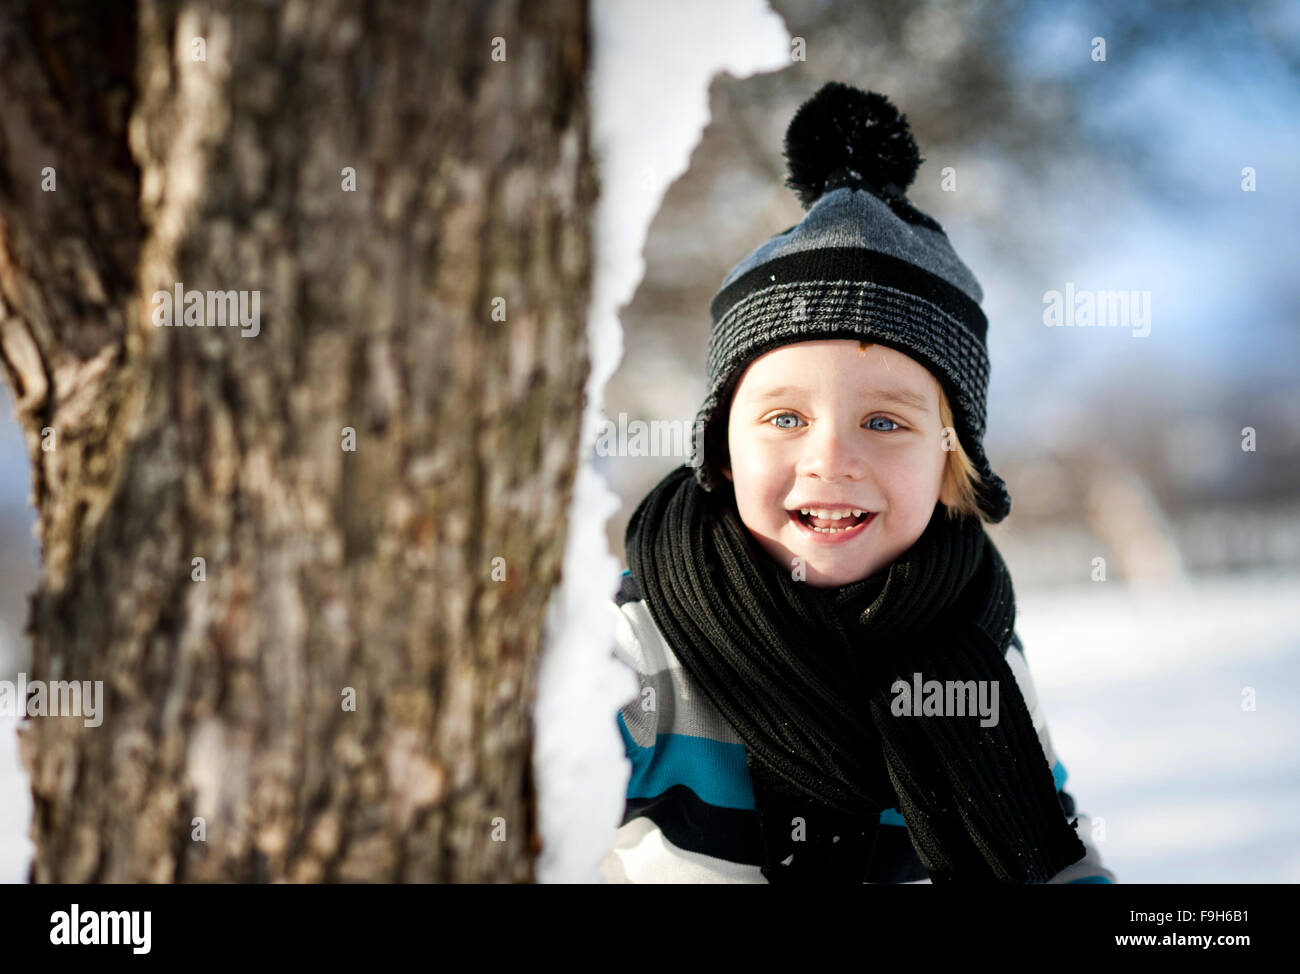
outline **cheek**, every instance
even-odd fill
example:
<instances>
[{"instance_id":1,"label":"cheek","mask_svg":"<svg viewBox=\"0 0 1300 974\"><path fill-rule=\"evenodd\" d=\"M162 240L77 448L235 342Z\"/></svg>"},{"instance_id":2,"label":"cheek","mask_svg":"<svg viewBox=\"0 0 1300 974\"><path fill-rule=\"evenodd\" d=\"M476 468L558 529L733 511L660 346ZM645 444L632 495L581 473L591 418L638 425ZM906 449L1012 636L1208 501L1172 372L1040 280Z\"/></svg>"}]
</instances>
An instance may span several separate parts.
<instances>
[{"instance_id":1,"label":"cheek","mask_svg":"<svg viewBox=\"0 0 1300 974\"><path fill-rule=\"evenodd\" d=\"M749 520L770 519L772 512L787 491L787 479L781 468L779 459L755 440L741 437L730 440L732 478L738 509Z\"/></svg>"},{"instance_id":2,"label":"cheek","mask_svg":"<svg viewBox=\"0 0 1300 974\"><path fill-rule=\"evenodd\" d=\"M935 453L930 453L928 448L921 448L905 463L897 464L887 486L899 503L920 508L931 507L933 502L932 494L936 497L942 483L942 477L945 466L945 455L936 449Z\"/></svg>"},{"instance_id":3,"label":"cheek","mask_svg":"<svg viewBox=\"0 0 1300 974\"><path fill-rule=\"evenodd\" d=\"M767 494L781 490L781 483L787 475L784 462L779 453L755 439L741 440L732 444L732 469L738 489L743 489L751 495Z\"/></svg>"}]
</instances>

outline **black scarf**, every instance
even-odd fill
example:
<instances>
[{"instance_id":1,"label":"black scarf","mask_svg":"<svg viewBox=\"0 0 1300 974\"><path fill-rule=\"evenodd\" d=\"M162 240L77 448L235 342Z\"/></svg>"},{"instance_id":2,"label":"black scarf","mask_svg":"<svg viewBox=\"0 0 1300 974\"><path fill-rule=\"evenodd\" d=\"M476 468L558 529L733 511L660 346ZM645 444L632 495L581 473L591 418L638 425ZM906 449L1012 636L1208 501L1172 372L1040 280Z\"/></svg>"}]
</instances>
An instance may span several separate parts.
<instances>
[{"instance_id":1,"label":"black scarf","mask_svg":"<svg viewBox=\"0 0 1300 974\"><path fill-rule=\"evenodd\" d=\"M898 807L920 860L934 882L1043 883L1086 854L1072 822L1067 822L1026 704L1004 656L1014 625L1014 597L1008 570L976 517L949 519L941 503L914 547L877 575L834 589L813 588L777 565L747 532L730 496L702 491L685 464L669 474L641 501L629 524L626 537L627 562L653 617L679 661L745 743L764 848L763 875L770 881L864 881L881 810ZM911 685L918 671L922 680L998 681L998 723L982 728L979 716L894 716L895 679Z\"/></svg>"}]
</instances>

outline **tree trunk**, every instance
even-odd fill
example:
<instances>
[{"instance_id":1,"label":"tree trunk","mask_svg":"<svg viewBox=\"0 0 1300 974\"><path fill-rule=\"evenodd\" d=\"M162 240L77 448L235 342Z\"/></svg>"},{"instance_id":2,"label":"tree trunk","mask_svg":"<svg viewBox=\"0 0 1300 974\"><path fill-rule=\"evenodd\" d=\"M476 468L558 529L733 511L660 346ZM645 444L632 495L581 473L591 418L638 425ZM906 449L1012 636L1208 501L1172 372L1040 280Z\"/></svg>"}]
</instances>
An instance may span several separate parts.
<instances>
[{"instance_id":1,"label":"tree trunk","mask_svg":"<svg viewBox=\"0 0 1300 974\"><path fill-rule=\"evenodd\" d=\"M358 4L339 0L125 5L90 1L0 8L0 353L29 448L44 565L28 623L34 656L27 680L103 681L102 720L29 715L20 736L34 799L35 882L311 881L530 881L538 845L532 815L530 715L545 604L559 577L587 369L585 319L590 283L589 217L596 190L588 152L586 13L581 0ZM227 291L242 292L253 324L214 324ZM163 297L183 292L167 327Z\"/></svg>"}]
</instances>

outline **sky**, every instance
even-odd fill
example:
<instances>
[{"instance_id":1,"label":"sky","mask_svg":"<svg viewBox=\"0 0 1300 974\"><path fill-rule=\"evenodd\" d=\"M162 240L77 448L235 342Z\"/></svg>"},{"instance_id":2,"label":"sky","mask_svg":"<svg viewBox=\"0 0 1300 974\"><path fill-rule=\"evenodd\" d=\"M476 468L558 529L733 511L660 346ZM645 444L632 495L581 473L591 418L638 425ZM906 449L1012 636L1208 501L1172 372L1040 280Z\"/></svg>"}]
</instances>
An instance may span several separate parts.
<instances>
[{"instance_id":1,"label":"sky","mask_svg":"<svg viewBox=\"0 0 1300 974\"><path fill-rule=\"evenodd\" d=\"M1292 269L1300 222L1300 189L1296 178L1300 144L1300 78L1274 52L1289 49L1293 62L1300 54L1300 17L1295 4L1206 5L1190 20L1183 5L1114 5L1102 17L1082 3L1027 4L1014 28L1025 39L1007 66L1027 88L1048 79L1069 84L1080 105L1084 141L1107 165L1082 172L1071 169L1032 197L1041 219L1056 227L1065 254L1062 277L1094 289L1151 290L1153 326L1147 338L1095 333L1053 334L1070 353L1057 376L1073 387L1096 381L1118 354L1133 358L1158 384L1175 383L1186 374L1206 374L1225 384L1293 381L1300 358L1300 288ZM1144 17L1153 36L1138 50L1125 49L1116 17ZM1109 36L1105 63L1088 58L1092 36ZM1256 191L1242 192L1242 168L1255 169ZM1002 359L1004 376L1016 371L1014 345ZM1016 309L1025 313L1042 292L1034 289Z\"/></svg>"}]
</instances>

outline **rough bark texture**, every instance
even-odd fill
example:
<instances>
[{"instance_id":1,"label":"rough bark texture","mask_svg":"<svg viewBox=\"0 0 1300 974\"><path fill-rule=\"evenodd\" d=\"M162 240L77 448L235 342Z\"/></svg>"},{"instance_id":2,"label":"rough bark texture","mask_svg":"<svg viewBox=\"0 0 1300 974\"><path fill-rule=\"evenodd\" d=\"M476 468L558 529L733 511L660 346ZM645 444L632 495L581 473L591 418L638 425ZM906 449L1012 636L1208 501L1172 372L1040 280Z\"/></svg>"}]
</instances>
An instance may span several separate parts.
<instances>
[{"instance_id":1,"label":"rough bark texture","mask_svg":"<svg viewBox=\"0 0 1300 974\"><path fill-rule=\"evenodd\" d=\"M87 0L52 11L37 3L0 9L0 354L29 446L44 565L30 613L31 679L104 680L103 725L62 717L29 717L21 741L34 795L34 881L529 881L537 846L532 819L529 717L545 602L559 577L587 366L584 325L589 286L588 218L596 189L588 155L586 15L581 0L361 4L334 0L120 5ZM260 291L260 334L244 338L236 327L155 327L153 293L184 289ZM56 168L57 191L41 191L44 166ZM206 581L192 580L193 558L206 559ZM354 166L356 192L344 191L342 169ZM193 61L193 38L204 38L206 61ZM343 709L343 688L355 688L356 711ZM356 430L355 452L344 451L344 427Z\"/></svg>"}]
</instances>

